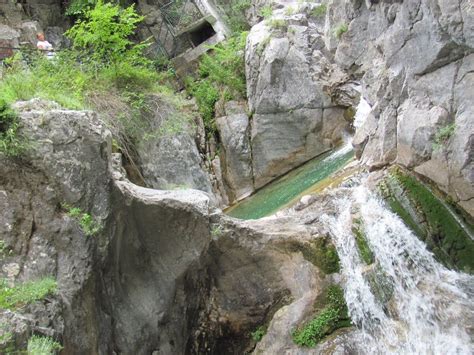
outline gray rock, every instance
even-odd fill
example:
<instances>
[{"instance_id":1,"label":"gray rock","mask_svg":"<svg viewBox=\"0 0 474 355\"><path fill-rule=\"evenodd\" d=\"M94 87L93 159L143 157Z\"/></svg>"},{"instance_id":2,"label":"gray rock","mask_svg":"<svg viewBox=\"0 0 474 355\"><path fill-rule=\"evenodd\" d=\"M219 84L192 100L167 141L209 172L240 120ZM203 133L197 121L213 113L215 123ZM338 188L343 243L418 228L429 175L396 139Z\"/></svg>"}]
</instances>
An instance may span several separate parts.
<instances>
[{"instance_id":1,"label":"gray rock","mask_svg":"<svg viewBox=\"0 0 474 355\"><path fill-rule=\"evenodd\" d=\"M43 171L49 179L57 182L65 202L91 212L95 215L105 219L108 212L108 189L110 156L111 152L111 135L97 115L90 111L76 111L51 108L57 105L35 99L27 102L21 102L13 106L20 112L23 133L29 138L31 149L28 150L26 158L33 166Z\"/></svg>"},{"instance_id":2,"label":"gray rock","mask_svg":"<svg viewBox=\"0 0 474 355\"><path fill-rule=\"evenodd\" d=\"M347 95L345 99L341 99L341 92L349 93L348 87L336 93L335 87L345 83L340 81L344 74L338 71L338 79L332 78L327 74L337 70L330 63L330 55L324 47L323 37L316 27L308 24L310 7L302 6L296 15L285 15L285 9L275 11L271 20L261 22L253 27L247 39L246 54L246 67L247 89L249 100L249 108L253 115L251 123L251 137L254 183L256 189L306 161L330 149L341 140L344 131L349 125L344 118L344 107L352 100L347 98L353 94ZM272 26L272 21L282 21L284 26ZM335 97L334 103L329 95L331 91Z\"/></svg>"},{"instance_id":3,"label":"gray rock","mask_svg":"<svg viewBox=\"0 0 474 355\"><path fill-rule=\"evenodd\" d=\"M212 189L208 174L201 167L202 161L193 136L193 124L188 118L175 111L174 107L158 96L149 98L152 111L147 119L152 131L139 143L138 152L143 177L147 186L157 189L195 188L212 194Z\"/></svg>"},{"instance_id":4,"label":"gray rock","mask_svg":"<svg viewBox=\"0 0 474 355\"><path fill-rule=\"evenodd\" d=\"M26 21L26 22L22 22L20 26L21 36L21 42L26 43L32 47L36 47L37 39L37 34L43 32L43 31L38 21Z\"/></svg>"},{"instance_id":5,"label":"gray rock","mask_svg":"<svg viewBox=\"0 0 474 355\"><path fill-rule=\"evenodd\" d=\"M324 141L317 139L318 131L322 129L322 109L301 109L292 112L290 121L287 113L263 114L255 114L252 123L252 146L253 168L255 183L255 188L259 188L272 180L316 155L321 154L329 148Z\"/></svg>"},{"instance_id":6,"label":"gray rock","mask_svg":"<svg viewBox=\"0 0 474 355\"><path fill-rule=\"evenodd\" d=\"M247 196L254 191L253 183L252 162L252 155L250 143L250 130L249 119L245 111L245 107L239 106L233 103L226 104L226 112L227 116L217 118L216 122L223 150L220 155L223 167L223 172L224 180L228 188L228 194L231 203Z\"/></svg>"},{"instance_id":7,"label":"gray rock","mask_svg":"<svg viewBox=\"0 0 474 355\"><path fill-rule=\"evenodd\" d=\"M418 0L406 2L389 2L381 1L365 6L358 6L356 1L334 0L328 4L328 11L325 42L328 50L335 52L335 60L340 67L356 76L362 76L362 95L374 109L364 125L357 130L354 141L357 156L372 169L387 165L395 161L412 169L432 180L470 213L474 212L472 203L474 194L472 153L472 137L473 127L466 115L472 115L468 102L472 99L472 79L469 73L472 67L474 9L464 1L454 2L442 0ZM437 133L452 122L456 127L455 131L442 145L441 149L434 149ZM337 41L330 37L330 29L338 23L346 23L349 30Z\"/></svg>"},{"instance_id":8,"label":"gray rock","mask_svg":"<svg viewBox=\"0 0 474 355\"><path fill-rule=\"evenodd\" d=\"M7 58L14 55L15 51L10 48L18 48L19 44L20 33L12 28L8 26L0 24L0 47L5 47L0 49L0 58Z\"/></svg>"}]
</instances>

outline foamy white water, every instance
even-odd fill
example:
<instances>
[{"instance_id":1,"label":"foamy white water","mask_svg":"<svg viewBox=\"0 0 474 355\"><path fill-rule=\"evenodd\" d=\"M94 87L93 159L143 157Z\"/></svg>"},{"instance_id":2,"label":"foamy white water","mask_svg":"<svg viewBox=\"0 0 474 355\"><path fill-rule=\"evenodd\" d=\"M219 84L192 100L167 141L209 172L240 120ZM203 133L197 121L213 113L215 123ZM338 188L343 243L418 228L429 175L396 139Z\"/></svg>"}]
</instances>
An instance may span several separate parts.
<instances>
[{"instance_id":1,"label":"foamy white water","mask_svg":"<svg viewBox=\"0 0 474 355\"><path fill-rule=\"evenodd\" d=\"M371 354L471 354L474 345L467 329L471 327L474 316L474 276L448 270L436 261L424 245L404 224L397 216L390 212L378 198L362 185L353 190L352 197L338 200L339 212L336 216L324 216L323 220L329 227L341 261L341 269L344 279L345 297L352 320L361 331L361 338L358 346L361 352ZM374 295L366 278L368 267L361 261L351 229L351 214L354 208L359 210L368 243L375 256L377 268L380 268L393 289L393 294L389 303L389 312Z\"/></svg>"}]
</instances>

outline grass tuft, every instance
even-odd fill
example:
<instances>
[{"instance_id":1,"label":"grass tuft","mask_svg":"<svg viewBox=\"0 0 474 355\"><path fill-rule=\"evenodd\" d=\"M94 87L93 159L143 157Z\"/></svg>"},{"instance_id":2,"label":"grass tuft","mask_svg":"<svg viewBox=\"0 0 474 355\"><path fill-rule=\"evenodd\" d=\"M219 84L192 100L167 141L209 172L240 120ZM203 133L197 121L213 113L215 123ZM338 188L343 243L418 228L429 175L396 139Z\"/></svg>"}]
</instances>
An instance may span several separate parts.
<instances>
[{"instance_id":1,"label":"grass tuft","mask_svg":"<svg viewBox=\"0 0 474 355\"><path fill-rule=\"evenodd\" d=\"M345 23L341 23L335 28L333 32L335 37L338 39L340 39L344 33L346 33L348 30L348 25Z\"/></svg>"},{"instance_id":2,"label":"grass tuft","mask_svg":"<svg viewBox=\"0 0 474 355\"><path fill-rule=\"evenodd\" d=\"M13 310L36 301L44 299L47 296L55 293L57 288L57 284L56 280L50 277L28 282L11 287L8 284L6 280L1 280L0 285L0 308L5 309Z\"/></svg>"},{"instance_id":3,"label":"grass tuft","mask_svg":"<svg viewBox=\"0 0 474 355\"><path fill-rule=\"evenodd\" d=\"M28 340L27 351L27 355L54 355L63 348L60 343L56 342L55 340L50 337L34 335Z\"/></svg>"}]
</instances>

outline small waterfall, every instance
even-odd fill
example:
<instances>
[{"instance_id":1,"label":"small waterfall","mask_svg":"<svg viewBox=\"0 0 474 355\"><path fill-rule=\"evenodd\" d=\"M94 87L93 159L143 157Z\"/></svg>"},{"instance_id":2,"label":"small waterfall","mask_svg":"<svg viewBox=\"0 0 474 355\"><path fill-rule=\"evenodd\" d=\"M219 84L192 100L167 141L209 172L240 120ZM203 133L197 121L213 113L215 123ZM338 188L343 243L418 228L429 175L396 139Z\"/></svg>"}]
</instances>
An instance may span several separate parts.
<instances>
[{"instance_id":1,"label":"small waterfall","mask_svg":"<svg viewBox=\"0 0 474 355\"><path fill-rule=\"evenodd\" d=\"M323 220L329 227L341 261L341 266L344 282L345 296L352 319L360 331L360 348L363 353L378 354L471 354L472 344L470 336L465 329L471 328L474 317L474 277L469 275L448 270L438 263L424 245L404 224L397 216L390 212L378 198L363 186L354 187L351 198L337 200L339 212L336 216L324 216ZM364 234L376 260L376 264L369 267L361 261L351 229L352 225L352 213L358 212L363 224ZM373 293L366 274L377 267L390 284L392 295L387 305L382 304Z\"/></svg>"}]
</instances>

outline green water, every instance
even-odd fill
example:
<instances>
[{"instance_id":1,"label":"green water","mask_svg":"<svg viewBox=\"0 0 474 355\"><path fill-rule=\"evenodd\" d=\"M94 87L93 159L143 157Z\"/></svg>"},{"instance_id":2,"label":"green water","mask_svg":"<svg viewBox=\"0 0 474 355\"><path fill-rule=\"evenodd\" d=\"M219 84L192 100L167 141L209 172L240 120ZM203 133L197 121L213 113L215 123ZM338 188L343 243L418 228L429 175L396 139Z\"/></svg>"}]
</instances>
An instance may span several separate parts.
<instances>
[{"instance_id":1,"label":"green water","mask_svg":"<svg viewBox=\"0 0 474 355\"><path fill-rule=\"evenodd\" d=\"M226 211L227 214L233 217L243 219L258 219L269 215L277 211L283 207L304 191L320 181L326 178L343 167L346 163L352 159L354 154L350 146L345 146L335 151L327 153L312 160L262 188L252 195Z\"/></svg>"}]
</instances>

